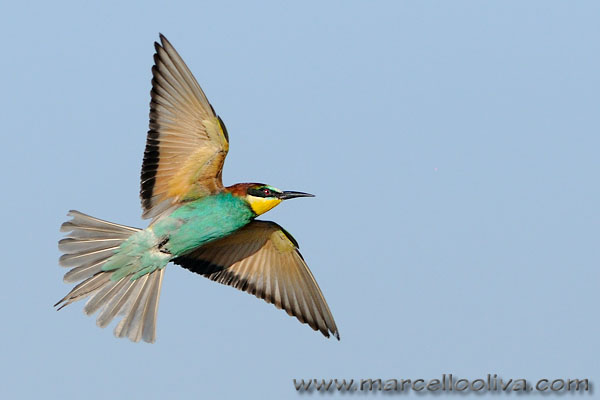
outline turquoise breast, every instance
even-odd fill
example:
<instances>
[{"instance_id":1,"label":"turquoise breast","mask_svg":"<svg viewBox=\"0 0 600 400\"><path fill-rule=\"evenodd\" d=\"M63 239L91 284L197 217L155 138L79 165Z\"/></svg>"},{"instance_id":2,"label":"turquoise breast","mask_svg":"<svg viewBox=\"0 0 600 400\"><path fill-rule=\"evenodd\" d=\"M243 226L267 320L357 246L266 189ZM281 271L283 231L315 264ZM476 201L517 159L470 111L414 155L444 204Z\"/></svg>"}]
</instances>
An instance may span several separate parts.
<instances>
[{"instance_id":1,"label":"turquoise breast","mask_svg":"<svg viewBox=\"0 0 600 400\"><path fill-rule=\"evenodd\" d=\"M157 237L162 238L165 242L164 248L175 256L183 255L206 243L226 236L246 225L256 216L244 200L228 193L224 193L213 196L202 198L185 204L179 207L169 215L162 218L151 226Z\"/></svg>"}]
</instances>

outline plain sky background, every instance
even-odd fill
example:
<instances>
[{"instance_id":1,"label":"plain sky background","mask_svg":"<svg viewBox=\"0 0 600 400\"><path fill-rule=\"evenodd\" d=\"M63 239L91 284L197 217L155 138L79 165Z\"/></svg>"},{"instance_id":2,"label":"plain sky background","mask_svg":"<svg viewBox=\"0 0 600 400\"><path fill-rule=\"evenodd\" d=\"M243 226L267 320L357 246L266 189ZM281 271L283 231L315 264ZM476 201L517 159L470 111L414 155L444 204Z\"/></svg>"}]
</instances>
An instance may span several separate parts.
<instances>
[{"instance_id":1,"label":"plain sky background","mask_svg":"<svg viewBox=\"0 0 600 400\"><path fill-rule=\"evenodd\" d=\"M0 8L1 57L0 95L3 245L0 350L0 398L234 399L297 398L292 378L438 378L445 372L473 380L494 372L505 378L588 378L600 385L599 260L600 3L593 1L451 1L155 2L3 2ZM56 312L51 306L72 287L61 282L65 269L58 266L59 227L71 207L114 222L143 227L139 199L139 175L147 128L153 42L163 32L184 58L228 128L232 144L224 171L225 184L259 180L283 189L313 192L318 197L291 201L262 217L277 221L295 235L340 327L341 341L328 340L268 304L170 264L161 295L157 343L151 345L120 340L82 313L83 301Z\"/></svg>"}]
</instances>

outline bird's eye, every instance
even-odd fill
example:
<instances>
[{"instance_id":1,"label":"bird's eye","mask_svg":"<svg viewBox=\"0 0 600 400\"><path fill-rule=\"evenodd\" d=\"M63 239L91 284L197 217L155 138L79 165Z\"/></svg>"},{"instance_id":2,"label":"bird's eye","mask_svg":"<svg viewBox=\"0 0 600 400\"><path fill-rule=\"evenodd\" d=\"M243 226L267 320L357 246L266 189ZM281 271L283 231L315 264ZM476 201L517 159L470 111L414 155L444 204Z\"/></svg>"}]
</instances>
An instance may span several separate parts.
<instances>
[{"instance_id":1,"label":"bird's eye","mask_svg":"<svg viewBox=\"0 0 600 400\"><path fill-rule=\"evenodd\" d=\"M263 193L265 196L269 196L271 195L271 191L269 189L265 188L263 189Z\"/></svg>"}]
</instances>

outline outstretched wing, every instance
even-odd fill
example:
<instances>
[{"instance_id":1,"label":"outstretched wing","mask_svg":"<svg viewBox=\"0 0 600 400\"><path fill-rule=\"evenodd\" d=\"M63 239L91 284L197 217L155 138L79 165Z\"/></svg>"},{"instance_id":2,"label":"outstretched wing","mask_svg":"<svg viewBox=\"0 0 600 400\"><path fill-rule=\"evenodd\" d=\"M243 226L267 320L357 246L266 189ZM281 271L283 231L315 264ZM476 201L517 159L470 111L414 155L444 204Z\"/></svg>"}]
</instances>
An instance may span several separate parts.
<instances>
[{"instance_id":1,"label":"outstretched wing","mask_svg":"<svg viewBox=\"0 0 600 400\"><path fill-rule=\"evenodd\" d=\"M222 120L217 116L202 90L183 60L165 37L160 35L161 44L155 42L155 49L150 109L150 122L141 174L141 198L144 218L151 218L160 214L174 204L216 193L223 188L221 177L223 164L228 150L228 135Z\"/></svg>"},{"instance_id":2,"label":"outstretched wing","mask_svg":"<svg viewBox=\"0 0 600 400\"><path fill-rule=\"evenodd\" d=\"M299 252L297 243L290 234L274 222L256 220L229 236L210 243L199 248L188 255L176 258L173 262L220 283L229 285L254 295L284 310L292 316L328 337L332 334L339 339L338 330L328 306L312 274Z\"/></svg>"}]
</instances>

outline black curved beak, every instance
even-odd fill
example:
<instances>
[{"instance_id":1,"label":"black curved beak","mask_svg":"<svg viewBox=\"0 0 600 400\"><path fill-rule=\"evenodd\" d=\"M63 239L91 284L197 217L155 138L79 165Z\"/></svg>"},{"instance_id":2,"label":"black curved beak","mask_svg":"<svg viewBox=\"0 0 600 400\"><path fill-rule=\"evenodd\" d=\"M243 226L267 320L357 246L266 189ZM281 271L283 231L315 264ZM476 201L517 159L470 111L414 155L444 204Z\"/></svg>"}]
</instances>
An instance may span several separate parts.
<instances>
[{"instance_id":1,"label":"black curved beak","mask_svg":"<svg viewBox=\"0 0 600 400\"><path fill-rule=\"evenodd\" d=\"M278 197L282 200L285 200L300 197L316 197L312 194L302 192L290 191L285 191Z\"/></svg>"}]
</instances>

